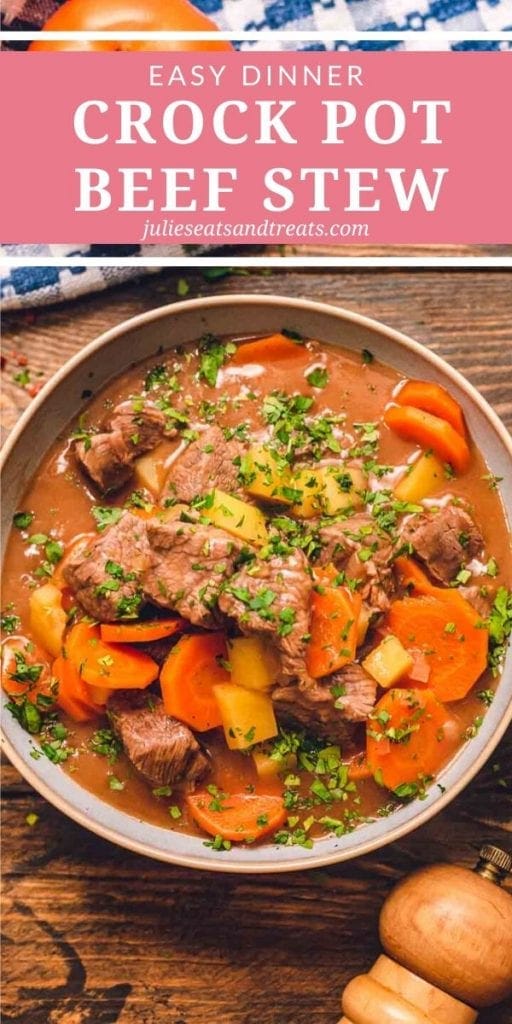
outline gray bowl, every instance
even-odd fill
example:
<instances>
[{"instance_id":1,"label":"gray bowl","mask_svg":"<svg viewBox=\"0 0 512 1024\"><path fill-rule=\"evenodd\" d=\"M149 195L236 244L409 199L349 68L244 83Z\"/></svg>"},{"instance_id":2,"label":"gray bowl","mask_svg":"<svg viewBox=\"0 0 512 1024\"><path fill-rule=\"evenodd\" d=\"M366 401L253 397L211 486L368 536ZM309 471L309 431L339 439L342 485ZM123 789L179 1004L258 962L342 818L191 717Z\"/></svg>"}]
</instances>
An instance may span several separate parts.
<instances>
[{"instance_id":1,"label":"gray bowl","mask_svg":"<svg viewBox=\"0 0 512 1024\"><path fill-rule=\"evenodd\" d=\"M48 447L85 404L80 397L85 389L98 390L134 363L195 339L207 332L222 334L265 334L280 330L284 323L305 335L356 350L369 347L380 359L406 376L431 379L449 386L453 396L463 404L472 437L484 454L491 471L503 478L502 492L506 508L512 508L512 441L500 420L476 390L443 360L406 336L368 318L329 305L303 300L253 295L238 295L177 302L138 316L103 334L65 364L41 391L10 436L3 452L3 539L5 544L14 511ZM512 655L509 650L502 681L477 737L465 744L439 776L440 787L433 785L424 801L416 801L341 838L323 838L311 849L270 845L247 848L236 847L220 854L204 846L202 839L148 824L103 802L46 759L31 759L31 739L8 713L4 714L2 745L12 763L34 788L66 815L97 834L137 853L190 867L229 872L275 872L322 866L368 853L402 837L440 811L468 784L496 747L512 717Z\"/></svg>"}]
</instances>

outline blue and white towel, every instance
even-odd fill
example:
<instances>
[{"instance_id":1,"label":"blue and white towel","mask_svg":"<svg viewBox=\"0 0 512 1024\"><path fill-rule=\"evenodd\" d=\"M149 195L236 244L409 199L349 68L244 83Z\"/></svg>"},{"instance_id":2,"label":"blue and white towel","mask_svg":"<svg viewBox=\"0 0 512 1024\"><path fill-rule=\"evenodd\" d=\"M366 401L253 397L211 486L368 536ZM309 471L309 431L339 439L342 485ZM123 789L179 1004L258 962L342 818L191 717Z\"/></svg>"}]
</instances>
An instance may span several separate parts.
<instances>
[{"instance_id":1,"label":"blue and white towel","mask_svg":"<svg viewBox=\"0 0 512 1024\"><path fill-rule=\"evenodd\" d=\"M162 247L158 246L119 245L103 246L0 245L2 264L0 276L0 297L2 310L8 311L52 304L78 298L145 275L159 273L160 267L113 266L69 265L59 265L59 259L70 257L116 258L144 256L187 257L184 249L179 246ZM46 265L41 266L29 265L15 266L11 259L17 256L52 260ZM194 247L194 255L216 255L216 250Z\"/></svg>"},{"instance_id":2,"label":"blue and white towel","mask_svg":"<svg viewBox=\"0 0 512 1024\"><path fill-rule=\"evenodd\" d=\"M388 31L489 32L512 30L512 0L195 0L196 5L212 18L222 30L237 32L242 31L273 31L335 32L342 36L346 32ZM45 21L60 5L60 0L2 0L2 23L5 30L30 31L40 30Z\"/></svg>"}]
</instances>

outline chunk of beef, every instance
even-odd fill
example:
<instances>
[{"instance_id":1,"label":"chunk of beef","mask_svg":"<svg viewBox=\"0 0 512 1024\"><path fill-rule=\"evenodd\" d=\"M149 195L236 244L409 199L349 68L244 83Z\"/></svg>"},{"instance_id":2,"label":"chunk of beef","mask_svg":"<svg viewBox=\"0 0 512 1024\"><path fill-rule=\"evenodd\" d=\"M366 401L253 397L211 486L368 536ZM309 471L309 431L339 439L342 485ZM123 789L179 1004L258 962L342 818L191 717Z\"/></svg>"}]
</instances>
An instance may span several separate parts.
<instances>
[{"instance_id":1,"label":"chunk of beef","mask_svg":"<svg viewBox=\"0 0 512 1024\"><path fill-rule=\"evenodd\" d=\"M353 663L332 676L316 681L304 675L298 682L280 684L271 692L277 717L297 723L311 733L339 743L345 752L354 748L358 732L358 724L366 720L375 703L377 686L366 674L359 664Z\"/></svg>"},{"instance_id":2,"label":"chunk of beef","mask_svg":"<svg viewBox=\"0 0 512 1024\"><path fill-rule=\"evenodd\" d=\"M376 701L377 689L376 682L367 674L359 663L353 662L348 664L330 677L330 684L336 694L336 705L346 720L355 722L360 721L366 721Z\"/></svg>"},{"instance_id":3,"label":"chunk of beef","mask_svg":"<svg viewBox=\"0 0 512 1024\"><path fill-rule=\"evenodd\" d=\"M146 641L135 645L137 649L148 655L160 666L165 662L171 650L176 644L181 636L181 632L177 632L171 636L151 641Z\"/></svg>"},{"instance_id":4,"label":"chunk of beef","mask_svg":"<svg viewBox=\"0 0 512 1024\"><path fill-rule=\"evenodd\" d=\"M136 614L143 599L142 584L143 576L151 561L145 521L129 512L125 512L121 519L85 548L81 547L73 553L64 569L64 577L81 605L92 616L102 621L111 621Z\"/></svg>"},{"instance_id":5,"label":"chunk of beef","mask_svg":"<svg viewBox=\"0 0 512 1024\"><path fill-rule=\"evenodd\" d=\"M481 553L483 548L483 538L469 515L463 508L452 504L435 511L415 515L406 521L401 532L401 540L405 543L410 544L415 554L424 564L434 578L444 583L451 582L463 565Z\"/></svg>"},{"instance_id":6,"label":"chunk of beef","mask_svg":"<svg viewBox=\"0 0 512 1024\"><path fill-rule=\"evenodd\" d=\"M76 442L75 453L79 463L99 489L105 493L117 490L130 480L135 459L140 455L151 450L162 440L166 425L164 414L151 403L128 400L120 404L114 409L108 430L92 436L85 441L81 440ZM171 432L166 431L166 437L176 432L173 427Z\"/></svg>"},{"instance_id":7,"label":"chunk of beef","mask_svg":"<svg viewBox=\"0 0 512 1024\"><path fill-rule=\"evenodd\" d=\"M163 607L174 609L196 625L218 629L222 623L217 610L217 602L222 584L233 573L235 561L242 549L241 542L220 529L207 525L174 521L162 524L157 518L147 521L147 532L152 555L151 564L144 576L144 591L149 600Z\"/></svg>"},{"instance_id":8,"label":"chunk of beef","mask_svg":"<svg viewBox=\"0 0 512 1024\"><path fill-rule=\"evenodd\" d=\"M338 569L343 570L348 578L360 581L358 591L372 612L386 612L395 587L391 561L393 553L393 546L389 537L381 532L372 518L364 514L358 514L346 520L330 524L321 528L319 532L320 541L323 546L318 560L319 564L324 565L332 562Z\"/></svg>"},{"instance_id":9,"label":"chunk of beef","mask_svg":"<svg viewBox=\"0 0 512 1024\"><path fill-rule=\"evenodd\" d=\"M108 700L107 710L114 730L121 742L128 759L149 784L155 787L185 782L195 783L206 774L209 764L193 733L186 725L165 713L162 700L153 694L138 690L121 690Z\"/></svg>"},{"instance_id":10,"label":"chunk of beef","mask_svg":"<svg viewBox=\"0 0 512 1024\"><path fill-rule=\"evenodd\" d=\"M288 677L303 673L306 648L306 636L309 632L309 605L312 582L306 557L300 549L287 556L277 556L246 565L232 577L220 596L219 606L224 613L234 619L244 634L261 634L270 636L280 654L283 675Z\"/></svg>"},{"instance_id":11,"label":"chunk of beef","mask_svg":"<svg viewBox=\"0 0 512 1024\"><path fill-rule=\"evenodd\" d=\"M110 431L121 435L125 444L134 457L141 455L155 448L160 442L164 434L168 437L176 434L176 428L166 429L166 420L163 412L152 403L147 401L143 403L139 400L128 400L121 403L114 409L110 423Z\"/></svg>"},{"instance_id":12,"label":"chunk of beef","mask_svg":"<svg viewBox=\"0 0 512 1024\"><path fill-rule=\"evenodd\" d=\"M168 476L167 485L169 495L178 500L189 503L196 497L207 493L216 488L228 493L236 492L240 487L238 476L239 462L244 450L243 445L236 439L226 440L222 430L216 426L212 426L202 433L198 439L190 444L184 452L173 463Z\"/></svg>"},{"instance_id":13,"label":"chunk of beef","mask_svg":"<svg viewBox=\"0 0 512 1024\"><path fill-rule=\"evenodd\" d=\"M131 454L128 450L120 433L116 432L104 432L92 436L85 441L78 441L75 445L75 455L80 465L100 491L105 493L117 491L128 482L132 475L132 463Z\"/></svg>"}]
</instances>

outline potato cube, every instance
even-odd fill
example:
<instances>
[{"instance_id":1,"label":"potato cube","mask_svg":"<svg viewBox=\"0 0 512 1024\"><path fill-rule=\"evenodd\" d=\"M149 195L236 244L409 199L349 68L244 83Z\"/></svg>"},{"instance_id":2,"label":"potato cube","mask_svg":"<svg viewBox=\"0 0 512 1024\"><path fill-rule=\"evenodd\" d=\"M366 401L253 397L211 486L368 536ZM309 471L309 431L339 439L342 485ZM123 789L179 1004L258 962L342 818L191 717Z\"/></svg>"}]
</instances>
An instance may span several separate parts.
<instances>
[{"instance_id":1,"label":"potato cube","mask_svg":"<svg viewBox=\"0 0 512 1024\"><path fill-rule=\"evenodd\" d=\"M397 500L412 503L417 503L438 491L446 481L443 463L439 459L434 453L428 453L424 452L412 465L401 478L394 489L394 495Z\"/></svg>"},{"instance_id":2,"label":"potato cube","mask_svg":"<svg viewBox=\"0 0 512 1024\"><path fill-rule=\"evenodd\" d=\"M67 618L62 606L62 594L59 588L50 582L31 592L29 599L30 621L31 630L36 643L55 657L60 656L64 634L67 623Z\"/></svg>"},{"instance_id":3,"label":"potato cube","mask_svg":"<svg viewBox=\"0 0 512 1024\"><path fill-rule=\"evenodd\" d=\"M276 502L280 504L291 504L290 497L283 494L283 490L291 486L291 470L287 463L275 452L262 445L251 447L245 457L244 468L248 481L245 485L245 490L253 496L271 502Z\"/></svg>"},{"instance_id":4,"label":"potato cube","mask_svg":"<svg viewBox=\"0 0 512 1024\"><path fill-rule=\"evenodd\" d=\"M217 489L212 492L212 502L209 506L201 510L201 514L210 520L213 524L239 538L255 545L262 546L268 541L268 535L263 514L259 509L242 500Z\"/></svg>"},{"instance_id":5,"label":"potato cube","mask_svg":"<svg viewBox=\"0 0 512 1024\"><path fill-rule=\"evenodd\" d=\"M280 669L279 657L266 640L256 637L243 637L230 640L228 648L228 657L231 673L231 682L249 689L260 690L267 690L272 686L276 679Z\"/></svg>"},{"instance_id":6,"label":"potato cube","mask_svg":"<svg viewBox=\"0 0 512 1024\"><path fill-rule=\"evenodd\" d=\"M387 688L393 686L405 675L410 671L415 661L396 636L389 634L370 653L362 663L365 670L381 687Z\"/></svg>"},{"instance_id":7,"label":"potato cube","mask_svg":"<svg viewBox=\"0 0 512 1024\"><path fill-rule=\"evenodd\" d=\"M219 706L227 744L230 749L244 749L277 735L278 730L271 698L266 693L246 689L233 683L214 684L213 690Z\"/></svg>"},{"instance_id":8,"label":"potato cube","mask_svg":"<svg viewBox=\"0 0 512 1024\"><path fill-rule=\"evenodd\" d=\"M136 487L148 490L155 497L159 496L164 484L167 471L165 465L165 456L162 448L156 448L151 452L141 456L134 461L134 474Z\"/></svg>"},{"instance_id":9,"label":"potato cube","mask_svg":"<svg viewBox=\"0 0 512 1024\"><path fill-rule=\"evenodd\" d=\"M320 480L323 486L322 499L323 512L327 515L334 515L347 508L361 508L364 504L364 498L360 492L364 492L367 486L367 478L364 472L359 467L347 468L342 465L338 467L330 466L319 469Z\"/></svg>"},{"instance_id":10,"label":"potato cube","mask_svg":"<svg viewBox=\"0 0 512 1024\"><path fill-rule=\"evenodd\" d=\"M291 753L283 756L273 757L268 754L261 751L253 751L252 755L258 776L263 779L269 779L277 776L281 772L288 771L293 771L297 766L297 758L295 754Z\"/></svg>"},{"instance_id":11,"label":"potato cube","mask_svg":"<svg viewBox=\"0 0 512 1024\"><path fill-rule=\"evenodd\" d=\"M323 484L318 469L303 469L294 474L291 484L292 488L301 494L293 506L293 512L298 516L304 518L312 518L322 513L322 498Z\"/></svg>"}]
</instances>

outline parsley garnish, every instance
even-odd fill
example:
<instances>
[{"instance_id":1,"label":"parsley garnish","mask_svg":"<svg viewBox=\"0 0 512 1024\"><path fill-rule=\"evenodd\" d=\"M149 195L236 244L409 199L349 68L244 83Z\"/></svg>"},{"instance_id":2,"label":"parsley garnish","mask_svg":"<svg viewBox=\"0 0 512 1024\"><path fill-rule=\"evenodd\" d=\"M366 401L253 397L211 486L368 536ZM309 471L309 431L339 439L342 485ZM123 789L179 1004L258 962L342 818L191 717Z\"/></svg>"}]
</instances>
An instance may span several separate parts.
<instances>
[{"instance_id":1,"label":"parsley garnish","mask_svg":"<svg viewBox=\"0 0 512 1024\"><path fill-rule=\"evenodd\" d=\"M512 631L512 592L502 586L497 591L487 623L487 627L489 631L489 664L494 675L498 674L505 656L507 644Z\"/></svg>"},{"instance_id":2,"label":"parsley garnish","mask_svg":"<svg viewBox=\"0 0 512 1024\"><path fill-rule=\"evenodd\" d=\"M207 840L203 842L204 846L212 849L218 852L229 851L232 845L230 840L226 840L220 835L216 835L213 840Z\"/></svg>"},{"instance_id":3,"label":"parsley garnish","mask_svg":"<svg viewBox=\"0 0 512 1024\"><path fill-rule=\"evenodd\" d=\"M15 528L22 530L28 529L32 522L34 518L34 513L30 512L21 511L15 513L13 517L13 524Z\"/></svg>"},{"instance_id":4,"label":"parsley garnish","mask_svg":"<svg viewBox=\"0 0 512 1024\"><path fill-rule=\"evenodd\" d=\"M323 368L317 367L308 374L306 378L307 381L310 386L316 388L321 389L325 388L329 380L329 375L327 369Z\"/></svg>"},{"instance_id":5,"label":"parsley garnish","mask_svg":"<svg viewBox=\"0 0 512 1024\"><path fill-rule=\"evenodd\" d=\"M168 371L164 364L158 364L150 369L146 375L144 383L144 391L150 391L161 386L168 384Z\"/></svg>"},{"instance_id":6,"label":"parsley garnish","mask_svg":"<svg viewBox=\"0 0 512 1024\"><path fill-rule=\"evenodd\" d=\"M95 731L89 741L89 747L91 751L99 755L106 757L112 765L122 751L122 745L120 741L110 729L106 728Z\"/></svg>"},{"instance_id":7,"label":"parsley garnish","mask_svg":"<svg viewBox=\"0 0 512 1024\"><path fill-rule=\"evenodd\" d=\"M21 626L21 619L11 611L10 607L0 614L0 628L7 634L14 634Z\"/></svg>"},{"instance_id":8,"label":"parsley garnish","mask_svg":"<svg viewBox=\"0 0 512 1024\"><path fill-rule=\"evenodd\" d=\"M14 672L8 673L11 679L17 682L34 684L38 681L43 670L43 664L29 663L26 659L24 653L20 651L13 651L14 655L16 667Z\"/></svg>"},{"instance_id":9,"label":"parsley garnish","mask_svg":"<svg viewBox=\"0 0 512 1024\"><path fill-rule=\"evenodd\" d=\"M114 774L109 777L109 788L114 791L120 791L124 790L125 786L125 782L118 779Z\"/></svg>"},{"instance_id":10,"label":"parsley garnish","mask_svg":"<svg viewBox=\"0 0 512 1024\"><path fill-rule=\"evenodd\" d=\"M98 532L102 532L102 531L118 522L124 512L121 508L111 507L93 506L91 509L91 513L95 521Z\"/></svg>"},{"instance_id":11,"label":"parsley garnish","mask_svg":"<svg viewBox=\"0 0 512 1024\"><path fill-rule=\"evenodd\" d=\"M296 611L290 607L284 607L279 614L279 624L277 628L277 634L281 637L285 637L292 632L296 619Z\"/></svg>"},{"instance_id":12,"label":"parsley garnish","mask_svg":"<svg viewBox=\"0 0 512 1024\"><path fill-rule=\"evenodd\" d=\"M211 387L215 387L219 370L229 356L233 354L236 350L236 346L232 343L223 344L212 335L207 335L202 340L200 344L200 364L198 374L199 378L205 380Z\"/></svg>"}]
</instances>

